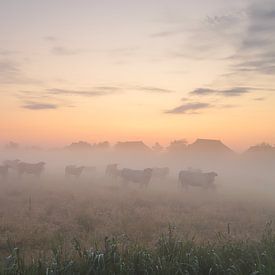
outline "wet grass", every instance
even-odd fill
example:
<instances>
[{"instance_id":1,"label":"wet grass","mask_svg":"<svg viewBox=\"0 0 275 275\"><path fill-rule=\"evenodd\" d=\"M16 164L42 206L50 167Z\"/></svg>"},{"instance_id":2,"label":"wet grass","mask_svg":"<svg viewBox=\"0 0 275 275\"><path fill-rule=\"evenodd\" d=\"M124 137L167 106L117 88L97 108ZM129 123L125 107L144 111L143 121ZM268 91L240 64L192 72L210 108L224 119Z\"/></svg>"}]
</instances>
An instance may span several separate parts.
<instances>
[{"instance_id":1,"label":"wet grass","mask_svg":"<svg viewBox=\"0 0 275 275\"><path fill-rule=\"evenodd\" d=\"M0 270L2 274L164 274L218 274L275 274L275 235L273 234L271 224L268 223L262 237L259 241L247 240L238 241L231 238L230 233L222 234L218 234L216 241L198 243L193 239L181 239L174 231L171 226L166 234L162 234L154 245L150 247L142 246L137 243L130 242L125 238L105 238L104 245L100 248L96 243L87 248L87 244L81 244L78 240L73 239L70 246L65 248L62 244L55 244L50 254L46 256L41 252L35 257L26 259L19 249L12 246L11 242L8 243L10 254L2 263Z\"/></svg>"}]
</instances>

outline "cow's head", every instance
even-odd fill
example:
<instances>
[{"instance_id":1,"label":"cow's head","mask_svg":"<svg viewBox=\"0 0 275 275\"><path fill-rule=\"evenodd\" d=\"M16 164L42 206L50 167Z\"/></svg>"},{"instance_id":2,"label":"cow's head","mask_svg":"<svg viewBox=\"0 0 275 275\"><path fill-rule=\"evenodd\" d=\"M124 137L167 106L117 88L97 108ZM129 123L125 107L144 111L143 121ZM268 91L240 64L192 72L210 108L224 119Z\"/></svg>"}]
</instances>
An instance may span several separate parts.
<instances>
[{"instance_id":1,"label":"cow's head","mask_svg":"<svg viewBox=\"0 0 275 275\"><path fill-rule=\"evenodd\" d=\"M219 175L215 172L210 172L209 174L214 178Z\"/></svg>"},{"instance_id":2,"label":"cow's head","mask_svg":"<svg viewBox=\"0 0 275 275\"><path fill-rule=\"evenodd\" d=\"M153 171L153 169L151 168L146 168L145 170L144 168L144 173L149 176L151 176Z\"/></svg>"}]
</instances>

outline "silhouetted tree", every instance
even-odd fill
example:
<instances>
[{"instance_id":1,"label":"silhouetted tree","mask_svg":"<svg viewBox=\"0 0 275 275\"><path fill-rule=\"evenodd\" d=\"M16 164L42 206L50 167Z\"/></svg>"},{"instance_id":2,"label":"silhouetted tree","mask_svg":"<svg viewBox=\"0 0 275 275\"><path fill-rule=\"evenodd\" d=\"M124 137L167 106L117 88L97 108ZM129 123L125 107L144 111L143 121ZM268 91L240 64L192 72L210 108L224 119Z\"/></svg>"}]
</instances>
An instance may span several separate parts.
<instances>
[{"instance_id":1,"label":"silhouetted tree","mask_svg":"<svg viewBox=\"0 0 275 275\"><path fill-rule=\"evenodd\" d=\"M94 148L97 149L106 149L110 148L110 143L107 141L103 141L105 142L101 142L94 145Z\"/></svg>"},{"instance_id":2,"label":"silhouetted tree","mask_svg":"<svg viewBox=\"0 0 275 275\"><path fill-rule=\"evenodd\" d=\"M19 144L11 141L7 144L6 143L5 149L11 150L15 150L19 148Z\"/></svg>"},{"instance_id":3,"label":"silhouetted tree","mask_svg":"<svg viewBox=\"0 0 275 275\"><path fill-rule=\"evenodd\" d=\"M163 151L164 147L163 149L163 145L162 147L157 141L154 146L153 144L153 148L152 146L153 151L158 152L159 152Z\"/></svg>"},{"instance_id":4,"label":"silhouetted tree","mask_svg":"<svg viewBox=\"0 0 275 275\"><path fill-rule=\"evenodd\" d=\"M90 143L83 141L78 141L80 142L75 142L68 146L67 149L72 150L88 150L92 149L92 145Z\"/></svg>"},{"instance_id":5,"label":"silhouetted tree","mask_svg":"<svg viewBox=\"0 0 275 275\"><path fill-rule=\"evenodd\" d=\"M271 145L268 143L263 142L263 143L258 144L254 146L252 146L246 151L249 152L273 152L275 151L275 147Z\"/></svg>"},{"instance_id":6,"label":"silhouetted tree","mask_svg":"<svg viewBox=\"0 0 275 275\"><path fill-rule=\"evenodd\" d=\"M167 148L168 152L175 153L185 151L187 148L187 141L184 139L180 139L182 140L176 140L172 141L168 147Z\"/></svg>"}]
</instances>

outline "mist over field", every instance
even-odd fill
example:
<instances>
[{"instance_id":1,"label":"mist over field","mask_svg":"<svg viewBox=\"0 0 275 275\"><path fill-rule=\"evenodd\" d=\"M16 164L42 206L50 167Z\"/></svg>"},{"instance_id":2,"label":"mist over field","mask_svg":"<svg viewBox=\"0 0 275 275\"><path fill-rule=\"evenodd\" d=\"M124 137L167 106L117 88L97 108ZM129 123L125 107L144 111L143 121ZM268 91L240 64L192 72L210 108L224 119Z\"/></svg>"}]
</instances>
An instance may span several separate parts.
<instances>
[{"instance_id":1,"label":"mist over field","mask_svg":"<svg viewBox=\"0 0 275 275\"><path fill-rule=\"evenodd\" d=\"M50 250L53 242L61 236L64 243L68 244L72 238L76 238L86 243L95 241L102 243L106 236L124 238L151 246L155 243L160 234L165 233L171 225L180 236L194 237L196 241L215 240L219 234L229 234L239 240L246 238L257 239L261 236L266 224L275 218L274 175L275 153L273 147L266 144L257 145L242 153L235 153L221 142L216 140L198 139L195 143L187 145L184 140L172 142L168 148L158 148L151 149L141 142L122 142L113 147L97 148L84 142L74 143L70 146L58 149L14 148L7 147L1 150L1 162L18 159L22 162L31 164L45 162L45 166L40 176L27 172L19 175L19 170L11 168L6 178L1 178L1 214L1 254L5 255L7 238L14 240L16 244L28 251ZM124 181L123 175L106 175L106 166L117 163L118 169L127 168L142 171L146 168L169 168L168 174L158 176L153 174L147 186L131 180ZM214 182L214 188L207 188L201 178L198 186L181 186L178 179L180 170L195 171L194 174L213 172L217 173ZM65 174L65 166L85 167L79 176Z\"/></svg>"},{"instance_id":2,"label":"mist over field","mask_svg":"<svg viewBox=\"0 0 275 275\"><path fill-rule=\"evenodd\" d=\"M172 275L176 274L201 275L275 275L275 82L275 0L112 0L40 0L0 0L0 274L9 275Z\"/></svg>"}]
</instances>

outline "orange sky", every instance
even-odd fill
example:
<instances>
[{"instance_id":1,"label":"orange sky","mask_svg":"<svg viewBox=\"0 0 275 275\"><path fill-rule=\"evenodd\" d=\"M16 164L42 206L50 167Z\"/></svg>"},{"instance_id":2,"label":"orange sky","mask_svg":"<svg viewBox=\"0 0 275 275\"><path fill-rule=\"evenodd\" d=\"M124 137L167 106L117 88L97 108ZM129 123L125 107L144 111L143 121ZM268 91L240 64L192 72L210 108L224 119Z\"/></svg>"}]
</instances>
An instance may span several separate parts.
<instances>
[{"instance_id":1,"label":"orange sky","mask_svg":"<svg viewBox=\"0 0 275 275\"><path fill-rule=\"evenodd\" d=\"M211 138L220 139L233 149L242 150L251 145L265 141L275 144L275 89L274 85L275 67L275 40L274 19L275 1L249 1L201 0L193 1L143 0L133 3L125 0L111 1L66 0L54 1L14 0L0 2L0 15L4 23L0 27L1 38L0 51L0 144L12 140L24 144L42 145L46 147L66 144L78 140L96 142L107 140L113 143L119 140L143 140L150 145L157 141L167 145L171 140L184 138L191 142L197 138Z\"/></svg>"}]
</instances>

